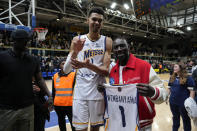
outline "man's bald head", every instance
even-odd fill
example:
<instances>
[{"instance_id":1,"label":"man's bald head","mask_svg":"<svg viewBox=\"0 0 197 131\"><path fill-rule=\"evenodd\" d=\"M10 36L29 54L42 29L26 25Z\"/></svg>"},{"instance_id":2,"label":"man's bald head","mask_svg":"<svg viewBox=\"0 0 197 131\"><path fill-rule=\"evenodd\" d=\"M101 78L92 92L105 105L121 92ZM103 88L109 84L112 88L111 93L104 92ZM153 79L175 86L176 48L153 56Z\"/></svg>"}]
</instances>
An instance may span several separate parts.
<instances>
[{"instance_id":1,"label":"man's bald head","mask_svg":"<svg viewBox=\"0 0 197 131\"><path fill-rule=\"evenodd\" d=\"M125 44L129 49L129 46L126 40L127 39L121 38L116 38L114 41L113 46L114 48L114 45L121 44Z\"/></svg>"}]
</instances>

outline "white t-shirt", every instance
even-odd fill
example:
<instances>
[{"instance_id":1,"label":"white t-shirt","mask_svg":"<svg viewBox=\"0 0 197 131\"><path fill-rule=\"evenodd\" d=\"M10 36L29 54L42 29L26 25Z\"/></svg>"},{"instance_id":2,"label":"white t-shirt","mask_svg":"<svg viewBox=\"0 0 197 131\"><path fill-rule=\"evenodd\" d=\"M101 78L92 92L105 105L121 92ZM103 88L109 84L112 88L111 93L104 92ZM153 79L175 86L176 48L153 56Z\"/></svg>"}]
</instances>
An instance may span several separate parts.
<instances>
[{"instance_id":1,"label":"white t-shirt","mask_svg":"<svg viewBox=\"0 0 197 131\"><path fill-rule=\"evenodd\" d=\"M123 81L122 73L123 69L125 66L119 66L119 84L124 84Z\"/></svg>"}]
</instances>

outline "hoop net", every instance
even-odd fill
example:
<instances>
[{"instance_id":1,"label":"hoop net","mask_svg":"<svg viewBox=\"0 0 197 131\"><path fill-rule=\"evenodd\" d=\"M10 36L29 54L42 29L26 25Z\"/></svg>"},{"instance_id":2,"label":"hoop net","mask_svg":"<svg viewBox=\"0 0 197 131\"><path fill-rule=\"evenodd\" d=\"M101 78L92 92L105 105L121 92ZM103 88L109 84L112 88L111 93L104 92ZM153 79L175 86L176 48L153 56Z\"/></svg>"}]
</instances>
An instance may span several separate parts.
<instances>
[{"instance_id":1,"label":"hoop net","mask_svg":"<svg viewBox=\"0 0 197 131\"><path fill-rule=\"evenodd\" d=\"M45 39L46 34L48 33L48 29L44 28L34 28L34 30L37 34L38 37L37 37L39 41L44 41Z\"/></svg>"}]
</instances>

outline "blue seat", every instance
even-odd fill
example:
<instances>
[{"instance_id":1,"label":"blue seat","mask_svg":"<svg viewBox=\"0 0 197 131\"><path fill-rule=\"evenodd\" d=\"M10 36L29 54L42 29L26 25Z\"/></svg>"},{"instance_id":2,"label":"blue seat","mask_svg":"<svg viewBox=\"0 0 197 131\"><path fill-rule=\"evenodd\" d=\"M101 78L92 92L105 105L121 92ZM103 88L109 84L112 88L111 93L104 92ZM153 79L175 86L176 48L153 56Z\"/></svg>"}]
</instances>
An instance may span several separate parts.
<instances>
[{"instance_id":1,"label":"blue seat","mask_svg":"<svg viewBox=\"0 0 197 131\"><path fill-rule=\"evenodd\" d=\"M51 77L54 75L50 72L49 71L47 76L51 78Z\"/></svg>"},{"instance_id":2,"label":"blue seat","mask_svg":"<svg viewBox=\"0 0 197 131\"><path fill-rule=\"evenodd\" d=\"M57 72L52 72L53 77L56 73Z\"/></svg>"},{"instance_id":3,"label":"blue seat","mask_svg":"<svg viewBox=\"0 0 197 131\"><path fill-rule=\"evenodd\" d=\"M42 72L42 77L45 78L47 77L47 73L46 72Z\"/></svg>"}]
</instances>

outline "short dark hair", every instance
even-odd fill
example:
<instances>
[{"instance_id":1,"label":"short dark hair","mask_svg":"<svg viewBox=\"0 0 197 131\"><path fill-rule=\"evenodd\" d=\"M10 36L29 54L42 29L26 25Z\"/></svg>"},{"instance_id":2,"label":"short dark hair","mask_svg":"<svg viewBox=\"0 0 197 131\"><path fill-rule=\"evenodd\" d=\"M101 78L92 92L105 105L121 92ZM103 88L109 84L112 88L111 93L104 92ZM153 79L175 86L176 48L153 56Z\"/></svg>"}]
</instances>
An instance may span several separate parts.
<instances>
[{"instance_id":1,"label":"short dark hair","mask_svg":"<svg viewBox=\"0 0 197 131\"><path fill-rule=\"evenodd\" d=\"M96 13L104 16L102 17L105 17L105 14L103 8L99 7L93 7L89 10L88 15L89 18L92 13Z\"/></svg>"}]
</instances>

